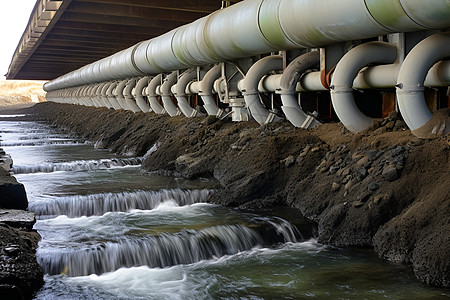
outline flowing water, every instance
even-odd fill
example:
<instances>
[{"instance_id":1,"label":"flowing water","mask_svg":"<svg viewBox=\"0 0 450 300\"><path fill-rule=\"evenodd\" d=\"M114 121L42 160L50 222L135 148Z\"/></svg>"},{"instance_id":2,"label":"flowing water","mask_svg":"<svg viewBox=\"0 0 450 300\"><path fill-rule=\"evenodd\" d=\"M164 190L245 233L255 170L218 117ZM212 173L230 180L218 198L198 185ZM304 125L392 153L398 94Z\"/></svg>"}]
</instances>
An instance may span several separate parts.
<instances>
[{"instance_id":1,"label":"flowing water","mask_svg":"<svg viewBox=\"0 0 450 300\"><path fill-rule=\"evenodd\" d=\"M45 273L45 284L35 299L359 299L450 299L449 291L424 286L417 282L409 267L382 262L372 252L338 249L319 244L313 239L305 239L305 228L298 228L280 217L206 204L208 196L217 187L214 182L204 179L194 181L142 173L139 167L142 157L119 157L107 151L94 149L94 145L65 134L45 124L0 118L1 147L15 160L13 170L18 181L25 185L29 200L29 210L35 211L37 220L34 228L43 236L36 255Z\"/></svg>"}]
</instances>

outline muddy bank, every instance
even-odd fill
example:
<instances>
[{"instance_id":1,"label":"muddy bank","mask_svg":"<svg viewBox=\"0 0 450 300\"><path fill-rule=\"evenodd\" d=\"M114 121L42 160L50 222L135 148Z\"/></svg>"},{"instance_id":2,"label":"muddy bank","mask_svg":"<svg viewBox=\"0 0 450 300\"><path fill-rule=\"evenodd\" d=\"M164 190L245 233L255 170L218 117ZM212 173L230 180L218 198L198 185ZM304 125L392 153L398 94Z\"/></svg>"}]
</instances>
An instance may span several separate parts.
<instances>
[{"instance_id":1,"label":"muddy bank","mask_svg":"<svg viewBox=\"0 0 450 300\"><path fill-rule=\"evenodd\" d=\"M372 247L383 259L410 264L419 280L430 285L450 287L450 191L449 160L450 138L448 134L434 134L432 139L420 139L411 134L401 119L394 113L384 120L375 123L372 128L360 134L351 134L339 123L323 125L311 130L296 129L284 121L260 127L256 122L234 123L209 117L191 119L111 110L42 102L26 111L35 114L34 119L45 120L96 142L96 146L131 155L144 155L153 145L158 144L158 150L144 160L143 167L149 171L174 173L188 178L213 177L224 187L208 199L212 203L249 208L285 206L298 208L305 216L319 224L319 242L342 247Z\"/></svg>"},{"instance_id":2,"label":"muddy bank","mask_svg":"<svg viewBox=\"0 0 450 300\"><path fill-rule=\"evenodd\" d=\"M24 186L17 181L9 172L12 162L11 158L0 149L0 295L5 299L32 299L34 294L43 284L43 272L36 259L35 254L40 235L31 229L35 221L34 214L25 211L28 205L28 202Z\"/></svg>"}]
</instances>

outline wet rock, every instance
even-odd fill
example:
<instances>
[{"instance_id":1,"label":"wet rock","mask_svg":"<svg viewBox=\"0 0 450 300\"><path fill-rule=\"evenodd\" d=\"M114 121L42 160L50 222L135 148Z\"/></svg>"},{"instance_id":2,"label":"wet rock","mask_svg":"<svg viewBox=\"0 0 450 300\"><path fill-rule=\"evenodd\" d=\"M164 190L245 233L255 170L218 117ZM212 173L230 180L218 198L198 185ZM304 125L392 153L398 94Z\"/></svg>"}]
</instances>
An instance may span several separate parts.
<instances>
[{"instance_id":1,"label":"wet rock","mask_svg":"<svg viewBox=\"0 0 450 300\"><path fill-rule=\"evenodd\" d=\"M9 183L5 184L0 184L0 208L11 209L20 209L25 210L28 206L28 201L24 186L20 183Z\"/></svg>"},{"instance_id":2,"label":"wet rock","mask_svg":"<svg viewBox=\"0 0 450 300\"><path fill-rule=\"evenodd\" d=\"M13 161L9 155L5 154L0 154L0 168L3 168L5 171L10 172L13 164Z\"/></svg>"},{"instance_id":3,"label":"wet rock","mask_svg":"<svg viewBox=\"0 0 450 300\"><path fill-rule=\"evenodd\" d=\"M29 230L31 230L36 221L35 218L35 214L32 212L27 211L18 209L0 209L0 222L16 228L26 228Z\"/></svg>"}]
</instances>

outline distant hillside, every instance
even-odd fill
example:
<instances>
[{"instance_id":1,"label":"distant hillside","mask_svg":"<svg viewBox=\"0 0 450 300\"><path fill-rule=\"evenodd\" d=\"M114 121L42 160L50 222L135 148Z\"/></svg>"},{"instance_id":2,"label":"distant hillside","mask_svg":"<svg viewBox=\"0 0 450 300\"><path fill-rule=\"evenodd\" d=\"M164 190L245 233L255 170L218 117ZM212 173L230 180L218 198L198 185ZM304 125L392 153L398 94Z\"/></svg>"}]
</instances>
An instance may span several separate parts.
<instances>
[{"instance_id":1,"label":"distant hillside","mask_svg":"<svg viewBox=\"0 0 450 300\"><path fill-rule=\"evenodd\" d=\"M45 102L45 93L42 87L45 82L39 81L33 81L11 80L0 80L0 106L13 105L22 103L33 102Z\"/></svg>"}]
</instances>

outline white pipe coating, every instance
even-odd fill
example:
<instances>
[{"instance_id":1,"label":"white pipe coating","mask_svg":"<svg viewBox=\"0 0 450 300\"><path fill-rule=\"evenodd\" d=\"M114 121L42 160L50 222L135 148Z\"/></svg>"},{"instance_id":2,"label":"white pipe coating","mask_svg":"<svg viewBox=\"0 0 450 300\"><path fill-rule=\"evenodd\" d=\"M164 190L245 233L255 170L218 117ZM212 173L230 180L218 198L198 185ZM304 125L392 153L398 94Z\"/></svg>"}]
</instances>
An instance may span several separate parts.
<instances>
[{"instance_id":1,"label":"white pipe coating","mask_svg":"<svg viewBox=\"0 0 450 300\"><path fill-rule=\"evenodd\" d=\"M137 83L135 88L132 90L132 94L136 101L136 103L142 112L150 112L151 108L149 104L145 99L143 94L144 90L148 85L150 81L151 76L145 76L141 78L140 78Z\"/></svg>"},{"instance_id":2,"label":"white pipe coating","mask_svg":"<svg viewBox=\"0 0 450 300\"><path fill-rule=\"evenodd\" d=\"M273 55L262 58L252 65L245 76L242 83L242 91L246 105L254 119L260 124L266 124L272 121L275 116L264 107L260 100L259 96L258 85L261 78L269 72L275 70L282 70L283 66L283 57L279 55Z\"/></svg>"},{"instance_id":3,"label":"white pipe coating","mask_svg":"<svg viewBox=\"0 0 450 300\"><path fill-rule=\"evenodd\" d=\"M113 92L113 93L116 98L117 102L121 109L127 110L128 109L124 100L123 91L128 81L128 79L127 79L120 81L117 86Z\"/></svg>"},{"instance_id":4,"label":"white pipe coating","mask_svg":"<svg viewBox=\"0 0 450 300\"><path fill-rule=\"evenodd\" d=\"M121 107L116 98L114 95L114 91L117 87L118 83L117 81L113 81L107 90L106 95L107 93L107 97L114 110L118 110L122 108Z\"/></svg>"},{"instance_id":5,"label":"white pipe coating","mask_svg":"<svg viewBox=\"0 0 450 300\"><path fill-rule=\"evenodd\" d=\"M198 111L191 107L187 101L186 96L186 88L189 83L193 80L197 78L197 74L196 69L191 69L182 74L177 83L174 87L174 94L177 100L179 108L183 115L187 117L194 117L198 115Z\"/></svg>"},{"instance_id":6,"label":"white pipe coating","mask_svg":"<svg viewBox=\"0 0 450 300\"><path fill-rule=\"evenodd\" d=\"M424 81L429 69L438 61L450 57L450 33L446 32L433 35L425 39L416 45L410 52L405 59L400 69L398 76L396 88L399 109L405 122L412 131L421 127L427 123L431 119L432 115L426 104L424 94Z\"/></svg>"},{"instance_id":7,"label":"white pipe coating","mask_svg":"<svg viewBox=\"0 0 450 300\"><path fill-rule=\"evenodd\" d=\"M141 110L137 104L132 94L132 89L136 86L137 80L136 78L132 78L127 82L126 86L123 91L124 101L129 110L135 113L141 111Z\"/></svg>"},{"instance_id":8,"label":"white pipe coating","mask_svg":"<svg viewBox=\"0 0 450 300\"><path fill-rule=\"evenodd\" d=\"M177 79L177 71L173 71L172 73L167 76L165 80L161 86L161 97L164 107L165 110L171 117L176 116L180 114L180 112L178 108L174 103L172 100L172 96L171 87L176 83Z\"/></svg>"},{"instance_id":9,"label":"white pipe coating","mask_svg":"<svg viewBox=\"0 0 450 300\"><path fill-rule=\"evenodd\" d=\"M318 51L312 51L299 56L290 63L285 70L280 80L280 88L278 92L281 96L283 106L281 107L287 119L296 127L305 128L307 123L308 127L316 127L319 123L317 120L313 119L309 122L305 123L308 118L313 118L306 114L300 106L297 99L297 94L295 90L297 82L303 73L312 68L318 68L320 61L320 55Z\"/></svg>"},{"instance_id":10,"label":"white pipe coating","mask_svg":"<svg viewBox=\"0 0 450 300\"><path fill-rule=\"evenodd\" d=\"M163 106L159 103L158 98L159 95L156 92L156 90L161 84L163 74L159 74L153 78L150 82L146 90L147 96L152 110L157 114L163 114L166 112Z\"/></svg>"},{"instance_id":11,"label":"white pipe coating","mask_svg":"<svg viewBox=\"0 0 450 300\"><path fill-rule=\"evenodd\" d=\"M353 95L353 82L356 76L361 69L369 64L389 64L394 62L397 57L397 49L395 45L383 42L369 42L358 46L352 49L344 55L337 65L331 81L330 91L333 107L338 117L346 128L353 132L359 132L369 127L373 123L372 119L364 115L358 108L355 103Z\"/></svg>"},{"instance_id":12,"label":"white pipe coating","mask_svg":"<svg viewBox=\"0 0 450 300\"><path fill-rule=\"evenodd\" d=\"M369 38L394 32L403 32L433 29L442 29L450 27L450 5L448 0L323 0L319 1L315 0L245 0L178 28L156 38L140 43L122 51L50 81L44 85L44 90L48 91L86 84L149 74L149 75L194 67L282 50L310 47L318 47L342 41L348 41Z\"/></svg>"},{"instance_id":13,"label":"white pipe coating","mask_svg":"<svg viewBox=\"0 0 450 300\"><path fill-rule=\"evenodd\" d=\"M221 75L221 65L217 64L208 71L205 75L200 83L200 90L198 94L200 95L204 103L204 107L208 114L211 115L220 117L221 111L217 105L216 106L215 100L213 96L213 87L214 83Z\"/></svg>"},{"instance_id":14,"label":"white pipe coating","mask_svg":"<svg viewBox=\"0 0 450 300\"><path fill-rule=\"evenodd\" d=\"M109 87L112 83L113 82L106 82L102 89L101 89L100 93L103 101L106 105L107 108L113 108L107 97L107 93L106 93Z\"/></svg>"}]
</instances>

